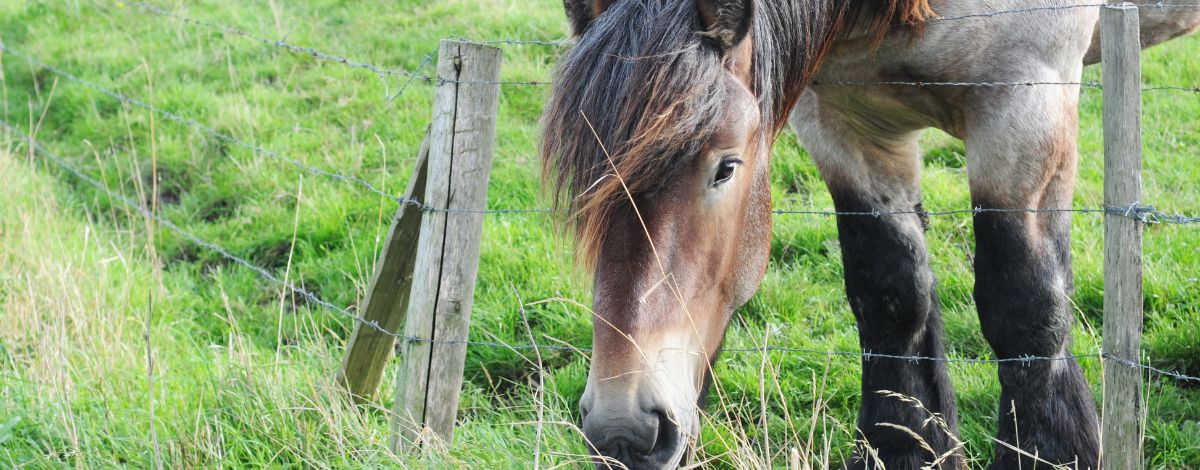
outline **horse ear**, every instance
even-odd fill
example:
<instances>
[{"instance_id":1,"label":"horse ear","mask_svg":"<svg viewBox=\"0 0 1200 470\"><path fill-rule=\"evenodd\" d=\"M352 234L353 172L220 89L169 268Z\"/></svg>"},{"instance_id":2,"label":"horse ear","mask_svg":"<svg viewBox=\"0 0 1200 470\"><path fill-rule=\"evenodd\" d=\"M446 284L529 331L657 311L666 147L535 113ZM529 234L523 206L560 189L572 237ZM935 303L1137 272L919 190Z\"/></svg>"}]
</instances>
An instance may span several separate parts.
<instances>
[{"instance_id":1,"label":"horse ear","mask_svg":"<svg viewBox=\"0 0 1200 470\"><path fill-rule=\"evenodd\" d=\"M571 25L571 36L577 37L583 34L593 19L597 17L607 9L614 0L563 0L566 14Z\"/></svg>"},{"instance_id":2,"label":"horse ear","mask_svg":"<svg viewBox=\"0 0 1200 470\"><path fill-rule=\"evenodd\" d=\"M753 6L754 0L695 0L704 31L699 34L711 39L721 50L728 51L741 42L749 32L753 16Z\"/></svg>"}]
</instances>

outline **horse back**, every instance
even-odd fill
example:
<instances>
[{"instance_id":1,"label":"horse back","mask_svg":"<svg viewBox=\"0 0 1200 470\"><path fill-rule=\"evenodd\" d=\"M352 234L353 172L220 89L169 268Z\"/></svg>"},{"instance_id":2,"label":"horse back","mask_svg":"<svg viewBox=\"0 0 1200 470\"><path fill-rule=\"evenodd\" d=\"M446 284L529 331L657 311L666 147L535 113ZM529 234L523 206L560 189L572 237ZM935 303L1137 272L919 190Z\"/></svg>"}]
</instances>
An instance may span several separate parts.
<instances>
[{"instance_id":1,"label":"horse back","mask_svg":"<svg viewBox=\"0 0 1200 470\"><path fill-rule=\"evenodd\" d=\"M1140 22L1140 37L1143 48L1147 48L1200 30L1200 9L1194 8L1170 8L1170 5L1196 3L1189 0L1173 0L1165 2L1168 8L1158 8L1152 6L1141 8L1139 12ZM1100 29L1098 24L1093 34L1090 47L1084 58L1084 63L1090 65L1099 62L1101 57L1100 40Z\"/></svg>"}]
</instances>

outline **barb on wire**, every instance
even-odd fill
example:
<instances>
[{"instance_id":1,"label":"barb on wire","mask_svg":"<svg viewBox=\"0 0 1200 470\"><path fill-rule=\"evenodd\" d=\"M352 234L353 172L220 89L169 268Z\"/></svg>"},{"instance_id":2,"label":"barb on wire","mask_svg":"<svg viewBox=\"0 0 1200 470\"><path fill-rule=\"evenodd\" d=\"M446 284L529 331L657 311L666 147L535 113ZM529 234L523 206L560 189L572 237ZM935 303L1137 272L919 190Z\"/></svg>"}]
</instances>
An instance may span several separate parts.
<instances>
[{"instance_id":1,"label":"barb on wire","mask_svg":"<svg viewBox=\"0 0 1200 470\"><path fill-rule=\"evenodd\" d=\"M102 191L112 200L118 201L123 205L138 212L145 217L155 220L159 225L165 227L193 243L216 253L227 259L253 271L260 276L302 297L310 302L346 316L355 321L386 335L397 337L402 336L387 330L374 321L366 319L346 308L338 306L322 299L312 292L280 278L264 268L260 267L216 244L205 240L182 228L168 219L154 213L141 204L123 195L114 193L106 184L88 175L31 137L28 133L0 119L0 127L30 143L34 151L80 180Z\"/></svg>"},{"instance_id":2,"label":"barb on wire","mask_svg":"<svg viewBox=\"0 0 1200 470\"><path fill-rule=\"evenodd\" d=\"M84 79L23 52L14 49L0 42L0 49L24 59L69 80L106 95L121 102L134 105L158 114L174 122L197 129L217 139L237 145L259 154L284 162L309 173L360 186L366 190L382 197L404 203L414 203L414 201L392 195L379 189L369 182L361 178L311 167L295 159L224 133L187 117L159 108L141 100L107 88L93 82Z\"/></svg>"}]
</instances>

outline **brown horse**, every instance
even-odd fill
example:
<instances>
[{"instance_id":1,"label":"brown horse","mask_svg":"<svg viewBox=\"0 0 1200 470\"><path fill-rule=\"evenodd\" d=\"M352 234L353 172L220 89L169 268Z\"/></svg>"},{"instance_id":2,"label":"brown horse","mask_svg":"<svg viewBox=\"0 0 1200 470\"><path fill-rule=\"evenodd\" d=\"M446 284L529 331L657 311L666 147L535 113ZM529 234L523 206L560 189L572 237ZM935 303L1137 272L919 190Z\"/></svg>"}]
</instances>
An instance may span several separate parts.
<instances>
[{"instance_id":1,"label":"brown horse","mask_svg":"<svg viewBox=\"0 0 1200 470\"><path fill-rule=\"evenodd\" d=\"M954 21L930 20L1043 5L1025 0L566 0L565 5L577 42L560 63L553 94L545 109L542 148L547 181L573 219L581 261L594 273L594 349L587 388L581 401L584 433L598 461L636 468L666 468L685 461L699 429L698 411L730 317L756 290L766 269L771 232L769 150L791 115L795 130L819 168L839 212L910 212L886 217L838 216L846 289L864 352L944 358L940 315L920 217L918 134L932 126L965 140L973 205L986 208L1070 208L1076 158L1078 86L990 88L821 85L847 81L991 82L1004 81L1079 82L1084 62L1098 59L1095 34L1099 8L1063 8ZM1077 363L1068 354L1072 318L1067 309L1072 280L1069 253L1070 213L993 212L976 214L975 297L984 334L998 357L1053 356L1063 360L999 365L1002 410L994 468L1031 468L1038 461L1095 468L1099 459L1096 403ZM965 465L955 438L956 407L945 363L874 358L862 362L862 401L858 424L863 443L851 467L920 468L942 454L939 468ZM1194 30L1200 22L1197 9L1143 14L1146 46ZM889 389L917 399L948 422L947 431L925 424L926 413L878 394ZM1061 0L1055 5L1080 5L1079 0Z\"/></svg>"}]
</instances>

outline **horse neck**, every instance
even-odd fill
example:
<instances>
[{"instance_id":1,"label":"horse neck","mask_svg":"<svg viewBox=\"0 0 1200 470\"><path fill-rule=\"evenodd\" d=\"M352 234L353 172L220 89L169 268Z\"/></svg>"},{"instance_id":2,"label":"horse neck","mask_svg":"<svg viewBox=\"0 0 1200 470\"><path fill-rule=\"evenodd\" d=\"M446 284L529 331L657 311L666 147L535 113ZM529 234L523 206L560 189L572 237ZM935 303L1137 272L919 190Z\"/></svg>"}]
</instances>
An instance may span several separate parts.
<instances>
[{"instance_id":1,"label":"horse neck","mask_svg":"<svg viewBox=\"0 0 1200 470\"><path fill-rule=\"evenodd\" d=\"M877 43L898 23L911 25L917 31L925 18L932 14L928 0L759 0L756 5L757 14L754 33L756 60L756 84L769 107L768 111L774 120L777 130L782 128L793 106L817 69L836 41L844 39L861 40Z\"/></svg>"}]
</instances>

